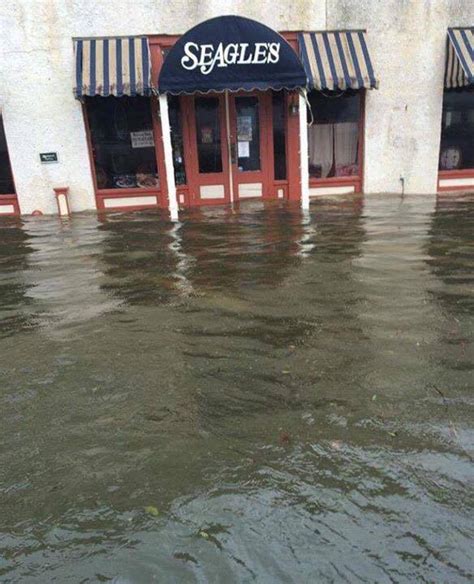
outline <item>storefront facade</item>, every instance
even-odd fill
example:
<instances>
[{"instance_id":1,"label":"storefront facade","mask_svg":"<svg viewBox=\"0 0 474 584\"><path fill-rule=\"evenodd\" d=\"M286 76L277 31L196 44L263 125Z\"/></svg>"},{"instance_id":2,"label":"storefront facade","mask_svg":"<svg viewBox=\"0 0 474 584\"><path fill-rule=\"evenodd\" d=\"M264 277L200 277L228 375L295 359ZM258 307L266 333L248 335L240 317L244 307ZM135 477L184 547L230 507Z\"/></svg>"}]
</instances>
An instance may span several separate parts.
<instances>
[{"instance_id":1,"label":"storefront facade","mask_svg":"<svg viewBox=\"0 0 474 584\"><path fill-rule=\"evenodd\" d=\"M210 4L199 18L187 14L178 25L154 11L141 21L149 2L124 3L130 14L128 27L104 4L91 29L86 31L81 14L68 15L70 37L62 30L54 50L69 70L68 88L58 76L59 67L55 67L38 100L54 99L61 83L61 107L51 112L50 131L34 142L46 119L29 99L25 113L26 96L19 99L16 73L9 71L2 57L1 107L6 121L5 151L11 160L13 193L0 194L8 205L8 213L57 212L53 188L67 187L71 211L90 209L105 211L166 208L176 215L180 207L235 204L247 199L300 201L306 207L311 197L364 192L429 192L474 187L474 166L470 122L474 109L472 88L472 27L462 26L455 40L467 43L460 53L439 18L434 36L423 41L433 49L437 73L430 78L431 86L416 95L399 81L398 98L390 72L397 57L408 81L413 73L405 55L392 50L389 60L379 32L390 12L348 15L341 2L326 2L326 11L311 9L287 20L254 9L241 16L218 17L218 7ZM469 3L443 15L445 25L466 25L474 20ZM410 28L393 28L397 42L410 33ZM429 126L431 143L420 146L423 128ZM52 164L44 164L41 154L57 154ZM455 88L446 86L446 78L462 80ZM31 130L32 136L21 144L20 133ZM420 8L418 20L428 17ZM462 138L455 126L463 125ZM418 118L410 109L419 109Z\"/></svg>"}]
</instances>

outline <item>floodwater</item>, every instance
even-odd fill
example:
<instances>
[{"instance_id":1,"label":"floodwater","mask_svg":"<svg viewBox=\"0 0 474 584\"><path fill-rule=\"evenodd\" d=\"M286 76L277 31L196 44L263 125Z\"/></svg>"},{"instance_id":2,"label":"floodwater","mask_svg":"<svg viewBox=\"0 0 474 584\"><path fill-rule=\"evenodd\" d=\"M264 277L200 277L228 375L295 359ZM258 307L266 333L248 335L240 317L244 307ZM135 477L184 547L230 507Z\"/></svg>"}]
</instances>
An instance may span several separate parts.
<instances>
[{"instance_id":1,"label":"floodwater","mask_svg":"<svg viewBox=\"0 0 474 584\"><path fill-rule=\"evenodd\" d=\"M111 214L104 219L88 213L62 222L55 218L2 219L0 227L0 582L190 583L472 582L474 352L474 195L453 197L375 197L316 201L307 216L294 206L248 203L237 210L216 209L187 212L176 226L159 213Z\"/></svg>"}]
</instances>

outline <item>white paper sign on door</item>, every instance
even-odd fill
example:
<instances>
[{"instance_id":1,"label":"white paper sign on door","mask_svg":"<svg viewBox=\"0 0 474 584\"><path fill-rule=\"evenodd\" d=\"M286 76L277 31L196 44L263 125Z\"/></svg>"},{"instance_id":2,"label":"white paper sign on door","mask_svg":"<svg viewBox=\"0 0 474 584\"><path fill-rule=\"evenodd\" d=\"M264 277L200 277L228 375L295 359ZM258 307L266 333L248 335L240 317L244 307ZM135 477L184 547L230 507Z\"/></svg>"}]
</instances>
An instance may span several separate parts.
<instances>
[{"instance_id":1,"label":"white paper sign on door","mask_svg":"<svg viewBox=\"0 0 474 584\"><path fill-rule=\"evenodd\" d=\"M250 157L250 150L249 145L251 144L247 141L239 141L238 144L238 157L241 158L246 158Z\"/></svg>"}]
</instances>

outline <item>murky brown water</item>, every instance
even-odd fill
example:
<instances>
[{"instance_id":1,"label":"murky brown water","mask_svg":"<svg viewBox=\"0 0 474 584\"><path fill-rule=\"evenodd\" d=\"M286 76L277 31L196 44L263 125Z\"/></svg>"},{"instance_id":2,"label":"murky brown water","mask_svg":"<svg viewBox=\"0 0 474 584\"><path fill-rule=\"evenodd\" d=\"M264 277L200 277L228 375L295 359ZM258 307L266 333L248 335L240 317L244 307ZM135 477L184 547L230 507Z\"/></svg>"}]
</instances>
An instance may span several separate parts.
<instances>
[{"instance_id":1,"label":"murky brown water","mask_svg":"<svg viewBox=\"0 0 474 584\"><path fill-rule=\"evenodd\" d=\"M226 583L425 582L469 582L473 576L472 549L473 468L474 196L441 199L377 197L314 203L309 219L296 207L247 205L233 214L229 209L189 212L177 227L155 213L112 215L102 222L94 215L79 215L63 223L51 218L3 220L0 227L0 479L0 582Z\"/></svg>"}]
</instances>

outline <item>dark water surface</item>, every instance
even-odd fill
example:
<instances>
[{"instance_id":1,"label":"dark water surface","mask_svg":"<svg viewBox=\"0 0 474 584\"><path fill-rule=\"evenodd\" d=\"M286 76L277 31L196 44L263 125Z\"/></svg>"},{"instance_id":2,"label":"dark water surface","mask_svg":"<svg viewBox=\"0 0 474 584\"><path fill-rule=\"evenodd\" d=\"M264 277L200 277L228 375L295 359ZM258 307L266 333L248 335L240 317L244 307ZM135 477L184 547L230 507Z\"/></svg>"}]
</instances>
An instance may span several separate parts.
<instances>
[{"instance_id":1,"label":"dark water surface","mask_svg":"<svg viewBox=\"0 0 474 584\"><path fill-rule=\"evenodd\" d=\"M239 210L189 211L175 227L159 214L76 215L70 222L45 217L0 222L0 582L227 583L472 582L473 478L474 198L382 197L316 202L307 217L296 207L247 204Z\"/></svg>"}]
</instances>

